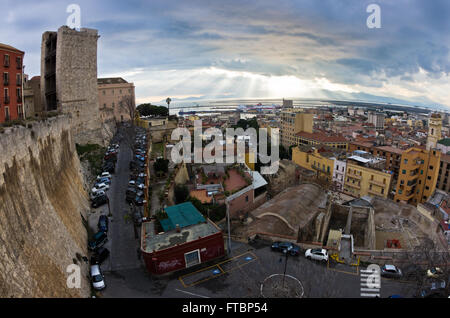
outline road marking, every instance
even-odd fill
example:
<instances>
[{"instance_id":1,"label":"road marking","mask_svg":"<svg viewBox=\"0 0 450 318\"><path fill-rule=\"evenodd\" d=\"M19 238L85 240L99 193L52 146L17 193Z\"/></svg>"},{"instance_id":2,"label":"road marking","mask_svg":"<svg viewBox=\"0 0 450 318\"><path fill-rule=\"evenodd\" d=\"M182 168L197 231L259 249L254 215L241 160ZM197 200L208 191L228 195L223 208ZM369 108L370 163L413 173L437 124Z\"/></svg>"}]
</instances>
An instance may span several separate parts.
<instances>
[{"instance_id":1,"label":"road marking","mask_svg":"<svg viewBox=\"0 0 450 318\"><path fill-rule=\"evenodd\" d=\"M185 288L191 287L204 282L223 275L248 264L253 262L253 261L257 260L257 256L250 251L244 253L231 258L227 260L223 261L211 266L183 275L178 278L179 280ZM195 282L187 285L184 281L185 278L201 272L205 272L210 270L212 274L204 279ZM221 266L219 266L240 258L245 255L250 255L252 260L243 259L247 261L242 264L237 264L233 267L225 271ZM214 268L217 268L222 272L218 273L214 273Z\"/></svg>"},{"instance_id":2,"label":"road marking","mask_svg":"<svg viewBox=\"0 0 450 318\"><path fill-rule=\"evenodd\" d=\"M203 298L211 298L209 297L193 293L186 291L185 291L178 289L174 289L177 291L185 293L191 295Z\"/></svg>"},{"instance_id":3,"label":"road marking","mask_svg":"<svg viewBox=\"0 0 450 318\"><path fill-rule=\"evenodd\" d=\"M361 296L364 297L380 297L380 294L373 294L361 293Z\"/></svg>"}]
</instances>

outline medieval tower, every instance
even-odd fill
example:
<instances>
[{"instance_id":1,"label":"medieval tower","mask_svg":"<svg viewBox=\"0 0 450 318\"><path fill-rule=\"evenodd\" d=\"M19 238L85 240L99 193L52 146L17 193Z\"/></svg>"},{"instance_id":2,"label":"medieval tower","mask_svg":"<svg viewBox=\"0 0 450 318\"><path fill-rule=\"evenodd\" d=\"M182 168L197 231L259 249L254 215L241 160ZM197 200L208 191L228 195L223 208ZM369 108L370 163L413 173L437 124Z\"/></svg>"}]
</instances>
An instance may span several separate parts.
<instances>
[{"instance_id":1,"label":"medieval tower","mask_svg":"<svg viewBox=\"0 0 450 318\"><path fill-rule=\"evenodd\" d=\"M99 37L97 30L93 29L82 28L78 31L62 25L57 32L46 32L42 35L41 54L41 97L45 110L57 110L71 116L71 131L75 142L81 144L93 143L102 144L103 142L98 100L97 79L97 41Z\"/></svg>"},{"instance_id":2,"label":"medieval tower","mask_svg":"<svg viewBox=\"0 0 450 318\"><path fill-rule=\"evenodd\" d=\"M437 142L441 139L442 121L441 115L437 113L433 113L429 119L428 126L428 132L426 148L428 150L435 148L436 148Z\"/></svg>"}]
</instances>

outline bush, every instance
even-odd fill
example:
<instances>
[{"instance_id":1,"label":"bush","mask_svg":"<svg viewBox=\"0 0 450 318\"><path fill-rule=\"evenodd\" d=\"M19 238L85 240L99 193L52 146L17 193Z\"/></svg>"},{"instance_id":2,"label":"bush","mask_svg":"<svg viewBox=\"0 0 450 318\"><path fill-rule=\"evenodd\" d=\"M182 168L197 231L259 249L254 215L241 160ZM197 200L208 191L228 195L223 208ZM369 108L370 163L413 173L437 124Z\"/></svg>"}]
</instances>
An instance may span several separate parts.
<instances>
[{"instance_id":1,"label":"bush","mask_svg":"<svg viewBox=\"0 0 450 318\"><path fill-rule=\"evenodd\" d=\"M183 185L179 185L175 186L174 192L176 204L179 204L184 202L188 199L189 193L187 186Z\"/></svg>"}]
</instances>

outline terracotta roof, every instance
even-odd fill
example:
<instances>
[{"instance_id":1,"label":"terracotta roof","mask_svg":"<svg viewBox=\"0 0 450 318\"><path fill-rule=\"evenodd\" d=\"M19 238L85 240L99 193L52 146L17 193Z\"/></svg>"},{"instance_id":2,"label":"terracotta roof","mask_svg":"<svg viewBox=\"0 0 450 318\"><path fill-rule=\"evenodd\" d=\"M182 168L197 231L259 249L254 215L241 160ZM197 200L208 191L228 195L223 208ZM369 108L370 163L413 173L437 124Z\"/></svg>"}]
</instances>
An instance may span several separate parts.
<instances>
[{"instance_id":1,"label":"terracotta roof","mask_svg":"<svg viewBox=\"0 0 450 318\"><path fill-rule=\"evenodd\" d=\"M116 84L129 83L122 78L120 77L116 77L114 78L99 78L98 77L97 82L99 85L108 84Z\"/></svg>"},{"instance_id":2,"label":"terracotta roof","mask_svg":"<svg viewBox=\"0 0 450 318\"><path fill-rule=\"evenodd\" d=\"M190 192L190 196L196 198L202 202L203 203L211 203L212 201L212 197L207 196L207 192L204 188L203 190L191 190Z\"/></svg>"},{"instance_id":3,"label":"terracotta roof","mask_svg":"<svg viewBox=\"0 0 450 318\"><path fill-rule=\"evenodd\" d=\"M322 132L316 132L312 133L304 132L300 132L296 134L296 135L303 138L316 141L323 142L323 143L330 142L347 142L347 140L341 135L327 135L326 133Z\"/></svg>"},{"instance_id":4,"label":"terracotta roof","mask_svg":"<svg viewBox=\"0 0 450 318\"><path fill-rule=\"evenodd\" d=\"M24 52L16 48L9 45L8 45L1 43L0 44L0 49L9 50L9 51L13 51L21 53L25 53Z\"/></svg>"},{"instance_id":5,"label":"terracotta roof","mask_svg":"<svg viewBox=\"0 0 450 318\"><path fill-rule=\"evenodd\" d=\"M449 163L450 163L450 155L445 154L441 153L441 161L443 161Z\"/></svg>"},{"instance_id":6,"label":"terracotta roof","mask_svg":"<svg viewBox=\"0 0 450 318\"><path fill-rule=\"evenodd\" d=\"M379 146L374 148L376 149L392 153L401 154L403 153L403 150L395 147L389 146Z\"/></svg>"}]
</instances>

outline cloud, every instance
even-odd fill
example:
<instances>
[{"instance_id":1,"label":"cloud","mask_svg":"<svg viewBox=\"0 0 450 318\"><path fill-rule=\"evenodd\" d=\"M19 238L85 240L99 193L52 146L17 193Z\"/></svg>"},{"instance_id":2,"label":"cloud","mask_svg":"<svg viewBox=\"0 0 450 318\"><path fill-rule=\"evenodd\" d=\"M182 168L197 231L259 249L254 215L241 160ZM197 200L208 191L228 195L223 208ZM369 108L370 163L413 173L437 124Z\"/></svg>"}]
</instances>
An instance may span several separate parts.
<instances>
[{"instance_id":1,"label":"cloud","mask_svg":"<svg viewBox=\"0 0 450 318\"><path fill-rule=\"evenodd\" d=\"M450 26L447 14L450 10L450 4L447 0L425 1L417 0L377 1L381 8L382 29L368 29L366 25L368 2L337 0L309 1L243 1L239 0L217 1L196 0L188 1L138 1L114 2L103 0L92 1L80 0L82 26L99 29L98 66L99 77L111 74L124 74L128 80L135 80L137 97L142 100L149 96L218 96L258 94L265 96L276 93L276 88L267 86L283 79L291 83L301 83L303 88L280 90L283 94L289 91L307 97L337 95L339 91L349 94L363 94L404 99L413 101L448 104L450 99L449 81L450 77ZM4 0L7 14L0 28L0 37L2 41L25 51L26 72L33 76L40 73L40 42L43 31L55 30L66 22L67 14L65 10L70 1L20 1ZM324 83L339 90L330 90L323 87Z\"/></svg>"}]
</instances>

